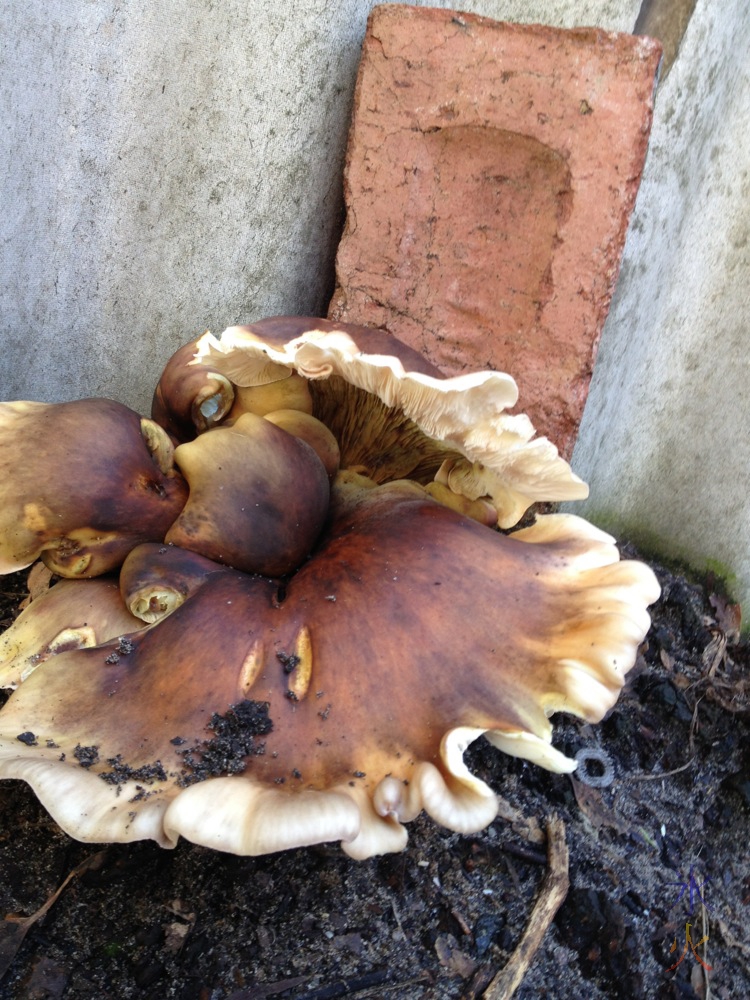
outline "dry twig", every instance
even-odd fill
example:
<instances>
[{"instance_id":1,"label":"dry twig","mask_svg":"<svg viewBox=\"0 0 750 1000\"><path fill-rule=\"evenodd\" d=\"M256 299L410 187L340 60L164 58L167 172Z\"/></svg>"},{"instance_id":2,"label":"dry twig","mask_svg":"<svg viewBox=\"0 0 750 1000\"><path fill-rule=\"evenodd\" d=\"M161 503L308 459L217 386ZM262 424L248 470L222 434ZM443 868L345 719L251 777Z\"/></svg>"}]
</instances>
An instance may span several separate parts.
<instances>
[{"instance_id":1,"label":"dry twig","mask_svg":"<svg viewBox=\"0 0 750 1000\"><path fill-rule=\"evenodd\" d=\"M671 776L686 770L693 764L695 757L691 757L686 764L665 772L651 773L637 773L626 776L625 781L652 780L657 780Z\"/></svg>"},{"instance_id":2,"label":"dry twig","mask_svg":"<svg viewBox=\"0 0 750 1000\"><path fill-rule=\"evenodd\" d=\"M28 917L22 917L15 915L6 915L4 922L0 921L0 979L2 979L9 968L29 929L38 921L44 917L73 878L100 865L107 851L101 851L87 858L69 874L58 888L37 911Z\"/></svg>"},{"instance_id":3,"label":"dry twig","mask_svg":"<svg viewBox=\"0 0 750 1000\"><path fill-rule=\"evenodd\" d=\"M509 1000L522 981L554 917L565 898L569 887L569 876L568 872L569 854L565 838L565 825L559 817L552 816L547 823L548 869L525 930L513 954L504 968L497 974L483 994L483 1000Z\"/></svg>"}]
</instances>

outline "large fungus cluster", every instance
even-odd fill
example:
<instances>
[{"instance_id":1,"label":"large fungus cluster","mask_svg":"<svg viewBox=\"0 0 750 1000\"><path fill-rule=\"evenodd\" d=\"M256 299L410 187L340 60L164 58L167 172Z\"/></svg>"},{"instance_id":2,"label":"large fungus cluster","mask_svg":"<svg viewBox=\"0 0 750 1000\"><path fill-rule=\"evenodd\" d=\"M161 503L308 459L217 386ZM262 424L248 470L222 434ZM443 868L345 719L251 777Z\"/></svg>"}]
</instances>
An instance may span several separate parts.
<instances>
[{"instance_id":1,"label":"large fungus cluster","mask_svg":"<svg viewBox=\"0 0 750 1000\"><path fill-rule=\"evenodd\" d=\"M497 798L463 763L463 751L481 734L502 750L562 773L576 765L552 745L550 715L564 711L595 722L613 705L650 622L646 608L659 595L654 575L641 563L620 560L612 539L575 515L541 514L523 528L517 524L535 502L581 498L587 489L524 415L510 415L518 393L511 377L494 371L445 379L418 355L382 332L305 318L277 318L189 343L169 361L156 390L151 420L104 398L61 404L7 403L0 407L0 470L7 489L0 517L0 572L13 572L41 558L62 580L28 606L0 640L0 687L14 689L0 713L0 777L26 780L61 827L81 841L128 841L147 838L172 847L180 837L229 852L252 855L336 839L357 859L405 847L405 824L423 810L453 831L477 831L496 817Z\"/></svg>"}]
</instances>

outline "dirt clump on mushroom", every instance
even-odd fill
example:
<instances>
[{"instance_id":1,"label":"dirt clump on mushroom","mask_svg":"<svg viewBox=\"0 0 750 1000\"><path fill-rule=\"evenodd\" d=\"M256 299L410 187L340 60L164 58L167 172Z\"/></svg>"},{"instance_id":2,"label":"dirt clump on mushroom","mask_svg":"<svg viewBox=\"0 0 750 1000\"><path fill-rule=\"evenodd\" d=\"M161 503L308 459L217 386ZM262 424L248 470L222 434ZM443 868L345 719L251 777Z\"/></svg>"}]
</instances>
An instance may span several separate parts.
<instances>
[{"instance_id":1,"label":"dirt clump on mushroom","mask_svg":"<svg viewBox=\"0 0 750 1000\"><path fill-rule=\"evenodd\" d=\"M178 750L186 771L177 778L178 782L182 787L217 776L242 773L247 766L247 758L265 753L265 744L257 741L257 737L266 735L272 730L273 724L268 714L269 704L244 700L229 708L224 714L214 713L206 727L214 734L211 738Z\"/></svg>"}]
</instances>

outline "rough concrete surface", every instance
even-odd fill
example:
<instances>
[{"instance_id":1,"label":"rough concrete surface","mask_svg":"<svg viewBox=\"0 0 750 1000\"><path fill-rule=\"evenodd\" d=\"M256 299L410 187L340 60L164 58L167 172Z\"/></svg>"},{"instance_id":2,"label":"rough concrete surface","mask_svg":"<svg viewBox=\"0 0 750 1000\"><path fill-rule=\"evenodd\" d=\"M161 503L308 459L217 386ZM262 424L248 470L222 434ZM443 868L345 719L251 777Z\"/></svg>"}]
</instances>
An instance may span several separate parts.
<instances>
[{"instance_id":1,"label":"rough concrete surface","mask_svg":"<svg viewBox=\"0 0 750 1000\"><path fill-rule=\"evenodd\" d=\"M517 25L445 11L384 4L371 13L356 89L344 181L347 221L337 256L337 286L329 315L335 319L383 328L422 353L448 376L488 368L510 372L519 384L521 410L528 413L539 433L552 439L567 457L572 452L589 385L597 345L613 291L627 227L645 159L660 46L654 40L621 33Z\"/></svg>"},{"instance_id":2,"label":"rough concrete surface","mask_svg":"<svg viewBox=\"0 0 750 1000\"><path fill-rule=\"evenodd\" d=\"M156 0L153 4L52 2L43 5L7 0L0 10L0 178L0 343L0 398L70 399L86 395L106 394L144 410L161 367L176 348L209 326L216 331L277 313L324 314L332 286L333 258L341 224L341 171L359 50L372 0L227 0L219 5L193 0ZM638 3L592 0L577 5L561 0L468 0L462 7L491 17L588 23L621 30L633 23Z\"/></svg>"},{"instance_id":3,"label":"rough concrete surface","mask_svg":"<svg viewBox=\"0 0 750 1000\"><path fill-rule=\"evenodd\" d=\"M750 22L744 0L719 5L699 0L670 74L658 92L649 156L625 251L620 281L605 331L573 462L577 472L591 484L590 499L575 510L652 550L686 560L699 569L712 568L731 577L735 593L744 603L746 625L750 616L750 509L747 485L750 468L750 276L748 250L750 239L750 80L747 57L750 46Z\"/></svg>"}]
</instances>

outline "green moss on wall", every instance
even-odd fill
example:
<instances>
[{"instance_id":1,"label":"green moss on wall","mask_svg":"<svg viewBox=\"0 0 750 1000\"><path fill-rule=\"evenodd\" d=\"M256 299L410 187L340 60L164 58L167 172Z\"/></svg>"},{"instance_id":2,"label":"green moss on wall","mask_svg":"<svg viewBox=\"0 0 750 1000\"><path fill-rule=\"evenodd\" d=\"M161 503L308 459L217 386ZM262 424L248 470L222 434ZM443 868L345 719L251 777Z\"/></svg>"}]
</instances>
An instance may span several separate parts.
<instances>
[{"instance_id":1,"label":"green moss on wall","mask_svg":"<svg viewBox=\"0 0 750 1000\"><path fill-rule=\"evenodd\" d=\"M659 561L669 568L704 584L708 576L712 577L712 587L719 590L731 600L740 603L741 584L732 568L721 560L705 556L699 556L676 543L673 539L668 539L648 528L617 516L603 509L599 510L586 509L586 519L611 534L619 541L632 543L643 558ZM743 607L742 634L750 634L750 615L746 603Z\"/></svg>"}]
</instances>

